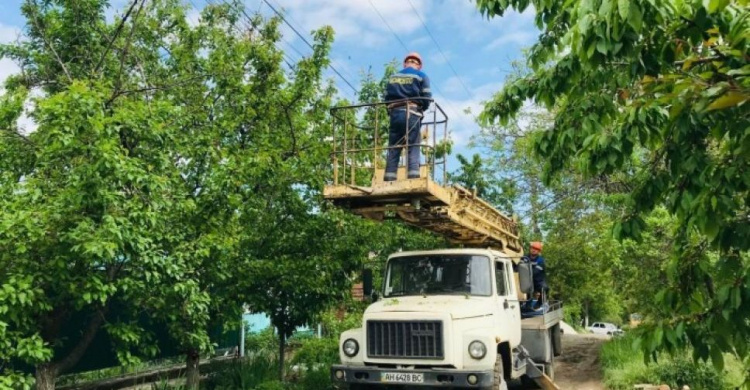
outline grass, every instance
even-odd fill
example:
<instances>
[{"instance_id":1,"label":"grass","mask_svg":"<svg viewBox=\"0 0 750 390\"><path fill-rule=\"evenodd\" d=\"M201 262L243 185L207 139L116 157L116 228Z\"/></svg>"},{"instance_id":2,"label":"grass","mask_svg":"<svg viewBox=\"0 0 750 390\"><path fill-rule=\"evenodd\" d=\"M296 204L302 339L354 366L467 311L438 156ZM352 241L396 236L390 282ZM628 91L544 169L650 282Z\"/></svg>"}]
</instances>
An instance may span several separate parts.
<instances>
[{"instance_id":1,"label":"grass","mask_svg":"<svg viewBox=\"0 0 750 390\"><path fill-rule=\"evenodd\" d=\"M656 362L644 362L643 353L633 348L633 335L628 335L624 337L612 339L603 346L601 354L601 360L605 383L608 389L615 390L630 390L638 383L666 384L673 388L681 389L683 385L689 385L692 390L711 390L734 389L741 385L743 380L743 370L742 363L732 356L725 356L725 370L718 373L710 363L694 363L690 358L691 354L689 350L671 356L667 354L658 354Z\"/></svg>"}]
</instances>

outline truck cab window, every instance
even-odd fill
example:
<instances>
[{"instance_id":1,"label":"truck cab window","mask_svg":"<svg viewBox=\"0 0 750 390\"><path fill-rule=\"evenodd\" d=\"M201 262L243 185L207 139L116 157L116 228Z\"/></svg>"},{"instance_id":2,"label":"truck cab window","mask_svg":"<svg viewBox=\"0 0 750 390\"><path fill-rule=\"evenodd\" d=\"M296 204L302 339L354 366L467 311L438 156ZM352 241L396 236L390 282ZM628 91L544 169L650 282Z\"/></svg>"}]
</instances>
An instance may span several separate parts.
<instances>
[{"instance_id":1,"label":"truck cab window","mask_svg":"<svg viewBox=\"0 0 750 390\"><path fill-rule=\"evenodd\" d=\"M500 296L508 296L508 288L507 273L505 269L505 264L502 262L495 262L496 266L495 271L496 282L497 294Z\"/></svg>"},{"instance_id":2,"label":"truck cab window","mask_svg":"<svg viewBox=\"0 0 750 390\"><path fill-rule=\"evenodd\" d=\"M411 295L442 295L465 294L485 296L491 295L490 263L488 258L484 256L458 255L444 255L416 256L407 256L394 258L389 262L386 280L385 297Z\"/></svg>"}]
</instances>

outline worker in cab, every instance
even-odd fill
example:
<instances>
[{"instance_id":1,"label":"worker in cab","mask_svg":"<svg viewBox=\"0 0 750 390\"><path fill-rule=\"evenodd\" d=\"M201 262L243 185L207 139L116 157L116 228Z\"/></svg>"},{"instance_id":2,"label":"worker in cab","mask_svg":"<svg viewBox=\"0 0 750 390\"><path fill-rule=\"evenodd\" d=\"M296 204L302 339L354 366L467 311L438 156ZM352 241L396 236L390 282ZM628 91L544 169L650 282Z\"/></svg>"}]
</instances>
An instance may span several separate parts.
<instances>
[{"instance_id":1,"label":"worker in cab","mask_svg":"<svg viewBox=\"0 0 750 390\"><path fill-rule=\"evenodd\" d=\"M530 263L532 267L534 290L534 309L540 308L546 301L549 289L546 279L546 267L544 258L541 255L543 245L542 242L536 241L530 243L529 255L525 257Z\"/></svg>"},{"instance_id":2,"label":"worker in cab","mask_svg":"<svg viewBox=\"0 0 750 390\"><path fill-rule=\"evenodd\" d=\"M419 144L421 124L424 111L430 106L431 99L430 82L428 76L421 71L423 62L419 53L413 52L405 56L402 70L390 76L386 87L385 96L390 117L389 139L384 181L393 181L397 179L398 165L403 145L407 144L407 177L411 179L420 177L420 153Z\"/></svg>"}]
</instances>

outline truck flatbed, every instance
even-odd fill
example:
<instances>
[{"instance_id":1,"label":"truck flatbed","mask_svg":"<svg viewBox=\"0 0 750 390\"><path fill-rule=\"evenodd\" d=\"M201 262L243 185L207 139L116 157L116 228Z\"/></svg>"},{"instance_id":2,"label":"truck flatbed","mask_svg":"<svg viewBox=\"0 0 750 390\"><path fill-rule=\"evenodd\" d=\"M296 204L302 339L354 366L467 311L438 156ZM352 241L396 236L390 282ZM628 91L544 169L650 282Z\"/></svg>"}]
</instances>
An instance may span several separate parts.
<instances>
[{"instance_id":1,"label":"truck flatbed","mask_svg":"<svg viewBox=\"0 0 750 390\"><path fill-rule=\"evenodd\" d=\"M549 307L543 314L522 319L521 324L523 329L546 330L559 323L563 320L562 302L558 301L552 301L549 305Z\"/></svg>"}]
</instances>

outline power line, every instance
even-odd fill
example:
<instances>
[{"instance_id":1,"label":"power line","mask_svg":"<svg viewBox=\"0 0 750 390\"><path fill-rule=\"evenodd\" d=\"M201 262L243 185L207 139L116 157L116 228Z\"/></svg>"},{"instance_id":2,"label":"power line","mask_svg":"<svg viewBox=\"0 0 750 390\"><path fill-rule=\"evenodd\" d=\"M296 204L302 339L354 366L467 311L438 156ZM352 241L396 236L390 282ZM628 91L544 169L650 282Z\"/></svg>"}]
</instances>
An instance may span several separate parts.
<instances>
[{"instance_id":1,"label":"power line","mask_svg":"<svg viewBox=\"0 0 750 390\"><path fill-rule=\"evenodd\" d=\"M252 30L252 18L248 15L243 7L236 8L243 14L246 20L244 27L248 29L248 30ZM293 61L292 57L285 52L286 51L281 50L282 58L285 63L290 70L294 68ZM205 0L206 5L217 5L211 0ZM231 5L225 0L217 0L223 4L231 7ZM194 0L189 0L196 10L198 10L197 5L192 1ZM235 26L238 33L242 34L243 32L239 28ZM292 46L292 50L293 49L299 53L299 51Z\"/></svg>"},{"instance_id":2,"label":"power line","mask_svg":"<svg viewBox=\"0 0 750 390\"><path fill-rule=\"evenodd\" d=\"M280 1L275 0L271 0L281 9L284 14L288 17L292 24L299 26L303 25L297 21L293 16L284 9L283 5L278 2ZM341 71L344 75L346 79L354 79L351 74L347 72L345 68L342 68ZM260 2L261 6L264 2L264 0L261 0ZM293 49L299 53L294 46ZM331 62L333 63L333 58L331 58ZM352 101L356 101L356 94L354 100ZM303 57L305 56L300 55Z\"/></svg>"},{"instance_id":3,"label":"power line","mask_svg":"<svg viewBox=\"0 0 750 390\"><path fill-rule=\"evenodd\" d=\"M405 51L409 52L410 50L399 37L391 27L385 19L371 0L368 1L372 7L380 17L381 19L392 34L399 42L405 50ZM444 98L445 98L445 104L448 109L454 114L458 117L459 115L456 110L451 106L453 105L448 104L446 95L442 93L442 92L438 86L431 84L431 88L434 87L438 94Z\"/></svg>"},{"instance_id":4,"label":"power line","mask_svg":"<svg viewBox=\"0 0 750 390\"><path fill-rule=\"evenodd\" d=\"M263 0L272 10L275 14L279 16L284 23L291 28L294 33L309 47L314 50L313 46L309 43L305 37L300 33L298 31L292 24L287 21L285 17L270 4L267 0ZM338 70L331 64L327 65L353 90L355 94L359 94L359 92Z\"/></svg>"},{"instance_id":5,"label":"power line","mask_svg":"<svg viewBox=\"0 0 750 390\"><path fill-rule=\"evenodd\" d=\"M409 50L402 40L401 40L395 32L391 27L386 20L373 3L372 0L368 0L371 6L375 11L380 18L392 34L398 41L407 53Z\"/></svg>"},{"instance_id":6,"label":"power line","mask_svg":"<svg viewBox=\"0 0 750 390\"><path fill-rule=\"evenodd\" d=\"M466 86L452 65L447 57L442 50L440 46L431 32L417 10L414 6L411 0L407 0L410 6L419 19L425 29L432 40L435 44L438 50L458 80L469 97L469 98L473 98L472 94Z\"/></svg>"},{"instance_id":7,"label":"power line","mask_svg":"<svg viewBox=\"0 0 750 390\"><path fill-rule=\"evenodd\" d=\"M284 61L289 69L291 70L295 68L293 64L294 60L290 55L279 47ZM237 8L246 19L245 28L251 29L252 25L252 18L248 15L243 6L237 5ZM284 43L297 53L302 59L306 56L292 44L282 37L281 42L277 42L277 45L282 42ZM259 3L258 14L264 2L275 12L278 13L267 1L261 0ZM215 0L225 5L232 6L225 0ZM205 0L206 4L215 5L213 0ZM301 37L306 44L312 49L312 46L302 37ZM357 92L355 88L353 98L355 101ZM198 8L192 0L189 0L197 10ZM279 15L285 23L289 23L280 15ZM238 33L243 33L238 28ZM344 80L351 86L345 78ZM289 26L294 30L295 27ZM295 33L299 34L295 29ZM332 69L334 68L329 65Z\"/></svg>"}]
</instances>

